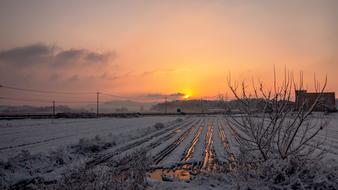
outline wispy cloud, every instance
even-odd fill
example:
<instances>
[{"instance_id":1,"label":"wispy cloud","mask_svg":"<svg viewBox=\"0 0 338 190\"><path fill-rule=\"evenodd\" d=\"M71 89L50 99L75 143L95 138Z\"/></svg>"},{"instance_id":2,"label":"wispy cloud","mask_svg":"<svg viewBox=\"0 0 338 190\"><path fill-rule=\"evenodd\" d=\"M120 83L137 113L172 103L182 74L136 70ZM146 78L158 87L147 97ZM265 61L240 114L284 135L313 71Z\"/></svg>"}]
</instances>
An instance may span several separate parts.
<instances>
[{"instance_id":1,"label":"wispy cloud","mask_svg":"<svg viewBox=\"0 0 338 190\"><path fill-rule=\"evenodd\" d=\"M50 75L49 81L53 82L59 80L60 79L60 75L58 74L54 73Z\"/></svg>"},{"instance_id":2,"label":"wispy cloud","mask_svg":"<svg viewBox=\"0 0 338 190\"><path fill-rule=\"evenodd\" d=\"M139 75L143 77L157 74L167 74L181 72L181 71L185 71L185 69L153 69L155 70L150 70L142 72L142 73Z\"/></svg>"},{"instance_id":3,"label":"wispy cloud","mask_svg":"<svg viewBox=\"0 0 338 190\"><path fill-rule=\"evenodd\" d=\"M70 82L74 82L79 80L81 78L77 75L75 75L71 76L68 80Z\"/></svg>"},{"instance_id":4,"label":"wispy cloud","mask_svg":"<svg viewBox=\"0 0 338 190\"><path fill-rule=\"evenodd\" d=\"M106 73L103 73L100 77L101 79L108 80L115 80L121 78L119 76L113 75L113 76L105 72Z\"/></svg>"}]
</instances>

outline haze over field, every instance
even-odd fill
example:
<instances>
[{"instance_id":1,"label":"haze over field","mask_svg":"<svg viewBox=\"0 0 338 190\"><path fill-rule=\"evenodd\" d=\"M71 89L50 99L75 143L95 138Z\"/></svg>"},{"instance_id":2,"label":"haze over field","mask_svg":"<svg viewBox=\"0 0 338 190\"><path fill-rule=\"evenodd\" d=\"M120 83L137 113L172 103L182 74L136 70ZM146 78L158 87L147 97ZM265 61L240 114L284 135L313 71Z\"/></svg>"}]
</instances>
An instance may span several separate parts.
<instances>
[{"instance_id":1,"label":"haze over field","mask_svg":"<svg viewBox=\"0 0 338 190\"><path fill-rule=\"evenodd\" d=\"M67 0L53 1L0 1L0 24L1 28L0 61L0 84L25 88L61 91L102 91L130 97L134 100L148 101L160 98L162 102L164 95L177 94L176 100L188 95L195 98L206 97L213 98L219 93L226 94L225 77L230 72L235 80L250 80L254 77L271 84L273 64L281 72L286 66L296 74L303 70L307 87L312 88L314 71L321 81L327 73L329 81L327 91L338 91L338 79L336 74L338 61L338 2L334 0L317 1L313 0L271 2L266 0L256 1L102 1L99 2ZM8 97L27 98L37 98L34 94L22 96L18 93L1 89L1 94ZM95 95L81 95L77 100L92 101ZM14 104L13 101L1 100L3 104ZM58 96L58 99L66 100L65 96ZM48 95L40 95L48 98L52 98ZM107 101L112 98L105 97Z\"/></svg>"}]
</instances>

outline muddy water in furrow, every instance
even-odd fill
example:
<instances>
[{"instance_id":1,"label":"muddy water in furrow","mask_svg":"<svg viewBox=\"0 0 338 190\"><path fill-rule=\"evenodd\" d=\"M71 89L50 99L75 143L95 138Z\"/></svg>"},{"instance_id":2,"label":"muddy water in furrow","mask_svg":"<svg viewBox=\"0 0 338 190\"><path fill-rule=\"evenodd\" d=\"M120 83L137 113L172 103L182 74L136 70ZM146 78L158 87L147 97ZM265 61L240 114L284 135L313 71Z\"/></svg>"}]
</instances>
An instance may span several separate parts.
<instances>
[{"instance_id":1,"label":"muddy water in furrow","mask_svg":"<svg viewBox=\"0 0 338 190\"><path fill-rule=\"evenodd\" d=\"M191 175L189 171L185 169L154 169L149 175L150 178L153 179L163 181L170 181L176 179L184 181L187 181L191 179Z\"/></svg>"},{"instance_id":2,"label":"muddy water in furrow","mask_svg":"<svg viewBox=\"0 0 338 190\"><path fill-rule=\"evenodd\" d=\"M159 164L160 162L161 161L169 154L178 146L179 146L182 141L187 138L188 135L190 134L194 127L194 125L188 129L177 139L171 144L168 146L157 155L154 158L154 162L155 164Z\"/></svg>"},{"instance_id":3,"label":"muddy water in furrow","mask_svg":"<svg viewBox=\"0 0 338 190\"><path fill-rule=\"evenodd\" d=\"M151 172L150 177L150 178L158 180L165 180L163 181L177 179L179 180L186 181L190 180L192 175L197 173L197 172L192 165L188 164L184 164L174 168L170 168L156 169ZM201 126L200 126L195 134L195 135L189 147L181 160L181 161L186 162L191 159L192 155L194 152L195 146L199 139L202 132L203 127Z\"/></svg>"},{"instance_id":4,"label":"muddy water in furrow","mask_svg":"<svg viewBox=\"0 0 338 190\"><path fill-rule=\"evenodd\" d=\"M199 128L189 148L188 149L188 150L184 156L183 155L182 161L186 162L187 161L191 158L195 148L196 143L197 143L202 131L202 127L199 127Z\"/></svg>"},{"instance_id":5,"label":"muddy water in furrow","mask_svg":"<svg viewBox=\"0 0 338 190\"><path fill-rule=\"evenodd\" d=\"M186 119L188 120L184 121L179 124L174 124L170 127L168 127L162 130L155 132L151 134L150 133L148 137L141 137L137 139L136 139L132 142L118 148L115 151L104 154L94 159L87 162L86 165L88 168L103 163L109 163L112 158L126 151L144 144L158 137L167 133L168 133L167 137L169 138L173 136L173 135L177 133L176 131L186 127L187 126L194 122L194 120L190 119ZM152 143L149 148L153 148L159 145L162 140L160 138L160 142ZM116 163L111 163L114 164Z\"/></svg>"},{"instance_id":6,"label":"muddy water in furrow","mask_svg":"<svg viewBox=\"0 0 338 190\"><path fill-rule=\"evenodd\" d=\"M160 168L152 170L148 175L150 178L158 180L163 180L163 181L176 179L184 181L190 180L191 179L191 175L197 173L190 164L186 164L180 165L180 164L174 168ZM199 139L199 137L202 131L202 126L200 126L198 130L196 132L191 144L185 154L181 160L182 161L186 161L190 159L194 150L195 145ZM187 138L188 134L186 135L181 135L185 138ZM194 127L198 127L198 125L196 125L191 128L191 129ZM176 142L175 144L177 145L180 144ZM197 124L202 124L203 122L199 123ZM184 140L180 141L181 142Z\"/></svg>"},{"instance_id":7,"label":"muddy water in furrow","mask_svg":"<svg viewBox=\"0 0 338 190\"><path fill-rule=\"evenodd\" d=\"M181 180L185 181L189 180L194 176L201 172L208 173L216 171L220 171L220 165L217 160L216 154L214 148L214 142L213 138L218 138L220 138L225 149L226 149L228 145L227 142L224 130L220 126L218 122L216 122L216 118L209 118L207 122L200 124L203 126L194 126L199 127L195 134L193 139L190 145L185 152L181 160L183 162L177 163L177 167L171 168L161 168L153 170L148 176L153 179L166 181L167 180L171 181L172 180ZM196 150L195 150L197 142L202 139L204 139L205 148L203 156L203 162L200 164L192 164L188 161L191 160L192 156ZM219 129L219 137L218 137L217 132L214 137L214 128L217 127L216 129ZM205 136L202 137L202 132L207 126L207 130Z\"/></svg>"},{"instance_id":8,"label":"muddy water in furrow","mask_svg":"<svg viewBox=\"0 0 338 190\"><path fill-rule=\"evenodd\" d=\"M214 160L215 156L213 148L213 131L214 125L213 127L213 122L209 122L208 126L208 130L206 136L206 144L205 155L202 167L203 172L204 171L212 171L214 167L215 163Z\"/></svg>"},{"instance_id":9,"label":"muddy water in furrow","mask_svg":"<svg viewBox=\"0 0 338 190\"><path fill-rule=\"evenodd\" d=\"M227 150L229 146L228 141L225 134L224 129L222 125L220 125L218 126L219 130L219 135L223 144L225 150Z\"/></svg>"}]
</instances>

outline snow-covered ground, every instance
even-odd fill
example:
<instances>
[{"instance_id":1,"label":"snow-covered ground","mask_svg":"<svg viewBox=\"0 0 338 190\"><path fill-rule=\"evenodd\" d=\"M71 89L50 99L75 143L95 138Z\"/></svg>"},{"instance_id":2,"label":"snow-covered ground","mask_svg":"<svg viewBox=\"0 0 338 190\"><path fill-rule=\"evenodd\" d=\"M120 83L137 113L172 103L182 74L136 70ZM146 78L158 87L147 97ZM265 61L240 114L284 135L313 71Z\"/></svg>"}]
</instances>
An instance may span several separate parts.
<instances>
[{"instance_id":1,"label":"snow-covered ground","mask_svg":"<svg viewBox=\"0 0 338 190\"><path fill-rule=\"evenodd\" d=\"M116 118L72 119L34 119L12 120L0 120L0 158L5 159L15 155L22 150L28 150L32 153L45 152L51 151L63 146L76 143L82 138L89 138L97 136L113 135L127 135L154 125L155 123L160 122L164 123L175 120L178 117L143 117L139 118L131 118L127 119L123 118Z\"/></svg>"},{"instance_id":2,"label":"snow-covered ground","mask_svg":"<svg viewBox=\"0 0 338 190\"><path fill-rule=\"evenodd\" d=\"M234 137L234 133L223 116L186 116L179 120L175 117L149 117L122 119L112 118L86 119L27 120L0 121L0 157L4 159L11 158L9 162L0 167L0 178L2 171L8 183L14 183L13 178L22 179L28 176L34 177L50 175L52 170L56 175L61 172L54 172L67 166L71 163L79 161L79 157L87 166L92 167L103 164L114 165L116 161L141 149L146 151L146 156L152 159L151 167L157 171L164 171L169 175L164 177L170 181L186 177L181 175L180 171L187 170L201 171L205 170L214 173L212 168L216 168L222 163L227 162L231 154L237 155L238 147ZM200 184L206 189L223 189L227 187L222 177L215 174L207 181L205 173L195 176L195 180L189 182L179 181L174 182L156 181L150 170L148 179L150 189L176 189L196 189ZM326 139L326 148L330 150L329 154L330 158L338 158L338 113L328 116L330 122L317 139ZM55 166L54 156L33 156L40 152L46 154L53 150L59 150L58 147L68 147L67 151L53 152L58 158L70 154L76 154L77 157L61 166ZM14 170L29 166L18 176ZM39 161L47 158L53 161L45 161L43 167ZM9 170L5 169L9 163L15 169ZM28 150L30 154L20 151ZM39 173L31 174L32 170ZM160 122L164 124L154 125ZM32 159L39 160L33 162ZM11 171L11 175L6 174Z\"/></svg>"}]
</instances>

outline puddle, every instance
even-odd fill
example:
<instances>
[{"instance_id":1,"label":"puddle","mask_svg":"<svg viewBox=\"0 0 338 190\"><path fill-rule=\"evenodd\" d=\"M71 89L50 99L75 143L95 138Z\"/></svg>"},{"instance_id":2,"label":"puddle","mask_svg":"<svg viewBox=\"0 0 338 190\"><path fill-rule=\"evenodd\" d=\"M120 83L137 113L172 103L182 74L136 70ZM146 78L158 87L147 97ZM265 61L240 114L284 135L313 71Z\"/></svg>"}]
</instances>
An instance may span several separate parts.
<instances>
[{"instance_id":1,"label":"puddle","mask_svg":"<svg viewBox=\"0 0 338 190\"><path fill-rule=\"evenodd\" d=\"M175 169L156 169L154 170L150 173L147 175L152 179L153 179L161 181L171 181L175 180L188 181L190 180L192 176L188 169L182 169L184 168L177 169L177 168Z\"/></svg>"},{"instance_id":2,"label":"puddle","mask_svg":"<svg viewBox=\"0 0 338 190\"><path fill-rule=\"evenodd\" d=\"M194 178L195 175L202 173L206 173L221 172L226 171L226 167L225 163L220 163L217 158L213 145L214 146L213 136L214 132L214 123L210 122L207 125L207 132L203 143L205 144L204 157L203 162L200 162L192 164L184 164L174 168L165 168L155 169L149 172L147 176L152 179L162 181L189 181ZM200 140L200 137L203 129L204 128L200 127L196 132L191 144L185 153L181 161L188 162L186 161L190 160L194 151L196 143ZM168 149L168 151L165 151L166 154L161 155L160 160L168 154L181 143L192 130L192 128L190 128L172 145L173 149ZM221 129L219 134L223 143L224 147L228 146L226 137L224 131Z\"/></svg>"}]
</instances>

